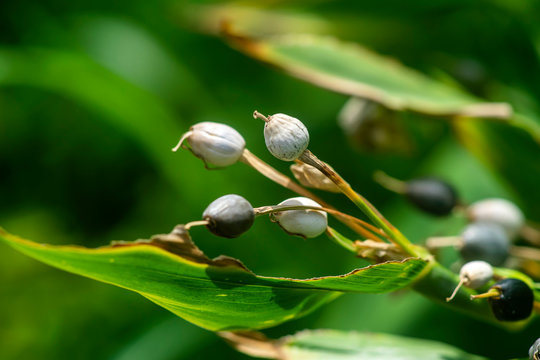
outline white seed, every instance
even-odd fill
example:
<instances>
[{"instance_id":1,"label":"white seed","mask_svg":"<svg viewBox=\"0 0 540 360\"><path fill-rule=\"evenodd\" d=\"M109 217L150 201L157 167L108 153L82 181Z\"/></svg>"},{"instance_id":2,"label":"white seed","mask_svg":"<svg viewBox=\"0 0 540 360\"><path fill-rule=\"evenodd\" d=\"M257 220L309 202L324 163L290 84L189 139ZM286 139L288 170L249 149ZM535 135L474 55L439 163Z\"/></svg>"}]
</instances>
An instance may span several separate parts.
<instances>
[{"instance_id":1,"label":"white seed","mask_svg":"<svg viewBox=\"0 0 540 360\"><path fill-rule=\"evenodd\" d=\"M268 117L268 121L265 123L264 132L265 142L268 149L276 158L286 161L292 161L298 158L306 149L309 143L309 134L307 129L301 121L293 117L283 114L278 113Z\"/></svg>"},{"instance_id":2,"label":"white seed","mask_svg":"<svg viewBox=\"0 0 540 360\"><path fill-rule=\"evenodd\" d=\"M495 223L499 225L503 228L510 238L516 237L524 224L524 216L520 209L513 203L507 200L499 198L492 198L479 201L470 205L467 211L470 218L474 221Z\"/></svg>"},{"instance_id":3,"label":"white seed","mask_svg":"<svg viewBox=\"0 0 540 360\"><path fill-rule=\"evenodd\" d=\"M323 233L326 229L328 224L326 212L314 210L287 210L274 214L274 217L281 227L290 234L300 236L306 238L313 238ZM305 197L296 197L285 200L278 205L299 206L297 205L308 206L321 207L317 202Z\"/></svg>"},{"instance_id":4,"label":"white seed","mask_svg":"<svg viewBox=\"0 0 540 360\"><path fill-rule=\"evenodd\" d=\"M540 338L538 338L529 349L529 359L532 360L540 360Z\"/></svg>"},{"instance_id":5,"label":"white seed","mask_svg":"<svg viewBox=\"0 0 540 360\"><path fill-rule=\"evenodd\" d=\"M180 146L183 139L185 138L189 144L193 153L205 162L219 167L223 167L231 165L237 162L242 155L246 144L244 139L236 130L229 126L224 124L212 122L201 122L191 127L189 132L184 135L180 142L174 150Z\"/></svg>"},{"instance_id":6,"label":"white seed","mask_svg":"<svg viewBox=\"0 0 540 360\"><path fill-rule=\"evenodd\" d=\"M463 285L470 288L475 289L483 286L493 278L493 270L492 266L488 263L484 261L472 261L463 265L460 271L460 277L463 281Z\"/></svg>"}]
</instances>

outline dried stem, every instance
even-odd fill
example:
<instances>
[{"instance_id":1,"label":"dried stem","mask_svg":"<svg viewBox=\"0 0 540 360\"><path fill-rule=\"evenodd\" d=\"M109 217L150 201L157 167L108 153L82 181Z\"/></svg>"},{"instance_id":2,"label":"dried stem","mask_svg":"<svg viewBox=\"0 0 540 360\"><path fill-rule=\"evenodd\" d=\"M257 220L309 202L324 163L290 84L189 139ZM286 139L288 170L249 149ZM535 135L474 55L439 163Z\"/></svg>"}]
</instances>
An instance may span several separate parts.
<instances>
[{"instance_id":1,"label":"dried stem","mask_svg":"<svg viewBox=\"0 0 540 360\"><path fill-rule=\"evenodd\" d=\"M189 230L190 229L193 227L198 226L205 226L209 224L209 221L207 220L199 220L197 221L193 221L188 223L183 226L185 230Z\"/></svg>"},{"instance_id":2,"label":"dried stem","mask_svg":"<svg viewBox=\"0 0 540 360\"><path fill-rule=\"evenodd\" d=\"M256 358L273 359L280 360L287 359L281 348L279 341L269 339L262 333L254 331L238 331L234 332L226 331L221 331L216 334L225 340L225 341L235 349L240 352Z\"/></svg>"},{"instance_id":3,"label":"dried stem","mask_svg":"<svg viewBox=\"0 0 540 360\"><path fill-rule=\"evenodd\" d=\"M354 191L350 186L338 173L331 169L328 165L321 161L313 154L309 150L305 150L303 154L299 158L299 160L315 167L318 169L335 183L345 195L363 211L376 225L380 226L389 237L391 241L399 246L408 254L412 256L418 256L418 253L408 239L396 228L366 199Z\"/></svg>"},{"instance_id":4,"label":"dried stem","mask_svg":"<svg viewBox=\"0 0 540 360\"><path fill-rule=\"evenodd\" d=\"M540 246L540 230L534 226L530 224L527 224L522 227L520 234L526 241L535 246Z\"/></svg>"},{"instance_id":5,"label":"dried stem","mask_svg":"<svg viewBox=\"0 0 540 360\"><path fill-rule=\"evenodd\" d=\"M517 246L511 246L509 251L510 255L523 259L536 261L540 263L540 249L532 248L533 247Z\"/></svg>"},{"instance_id":6,"label":"dried stem","mask_svg":"<svg viewBox=\"0 0 540 360\"><path fill-rule=\"evenodd\" d=\"M191 131L189 131L182 135L182 136L177 144L172 150L174 152L176 152L182 145L185 140L186 139L194 133Z\"/></svg>"},{"instance_id":7,"label":"dried stem","mask_svg":"<svg viewBox=\"0 0 540 360\"><path fill-rule=\"evenodd\" d=\"M259 207L254 209L256 216L274 213L283 211L298 210L306 210L323 211L329 213L339 219L340 218L347 219L348 221L356 223L360 225L364 234L362 234L365 238L372 239L373 235L378 236L384 236L384 234L381 230L370 224L362 220L341 212L337 210L329 208L305 205L278 205L274 206L267 206ZM380 241L379 237L375 239Z\"/></svg>"},{"instance_id":8,"label":"dried stem","mask_svg":"<svg viewBox=\"0 0 540 360\"><path fill-rule=\"evenodd\" d=\"M456 295L459 290L462 286L466 280L466 278L461 278L460 281L456 287L451 295L451 296L446 298L446 302L450 302Z\"/></svg>"},{"instance_id":9,"label":"dried stem","mask_svg":"<svg viewBox=\"0 0 540 360\"><path fill-rule=\"evenodd\" d=\"M460 236L447 236L443 237L431 237L426 240L426 247L429 249L434 249L444 247L455 246L460 247L463 243L463 238Z\"/></svg>"},{"instance_id":10,"label":"dried stem","mask_svg":"<svg viewBox=\"0 0 540 360\"><path fill-rule=\"evenodd\" d=\"M256 110L255 110L253 114L253 117L256 119L260 119L266 122L269 122L270 120L269 118L260 113Z\"/></svg>"},{"instance_id":11,"label":"dried stem","mask_svg":"<svg viewBox=\"0 0 540 360\"><path fill-rule=\"evenodd\" d=\"M334 210L335 208L308 190L297 184L292 179L275 169L252 153L246 148L243 152L240 161L250 166L269 179L286 188L300 195L311 199L318 203L325 208ZM360 235L365 237L366 233L363 227L359 225L357 221L351 222L346 216L338 216L337 219L346 225ZM378 229L378 232L384 234L382 230Z\"/></svg>"}]
</instances>

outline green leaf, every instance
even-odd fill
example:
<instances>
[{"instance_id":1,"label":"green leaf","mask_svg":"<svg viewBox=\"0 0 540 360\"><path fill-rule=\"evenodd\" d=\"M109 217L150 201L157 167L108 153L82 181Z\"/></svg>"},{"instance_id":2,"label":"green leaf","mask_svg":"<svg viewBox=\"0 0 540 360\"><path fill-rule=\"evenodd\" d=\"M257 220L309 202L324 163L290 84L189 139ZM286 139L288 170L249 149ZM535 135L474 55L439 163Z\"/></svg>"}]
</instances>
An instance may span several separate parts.
<instances>
[{"instance_id":1,"label":"green leaf","mask_svg":"<svg viewBox=\"0 0 540 360\"><path fill-rule=\"evenodd\" d=\"M418 72L404 66L395 61L372 52L356 44L343 42L333 38L310 35L288 35L264 38L260 40L229 34L230 42L240 50L257 59L275 66L294 76L323 88L349 95L373 100L395 110L408 110L435 115L454 115L480 117L509 118L513 112L507 103L482 103L474 97L458 89L433 80Z\"/></svg>"},{"instance_id":2,"label":"green leaf","mask_svg":"<svg viewBox=\"0 0 540 360\"><path fill-rule=\"evenodd\" d=\"M252 356L289 360L355 360L359 359L384 360L390 359L395 360L480 360L484 358L469 354L449 345L434 341L417 339L385 334L349 332L332 330L317 330L313 331L303 331L292 336L288 336L276 341L267 339L261 333L225 333L219 334L238 350Z\"/></svg>"},{"instance_id":3,"label":"green leaf","mask_svg":"<svg viewBox=\"0 0 540 360\"><path fill-rule=\"evenodd\" d=\"M419 359L428 360L436 360L451 359L455 360L480 359L482 358L468 354L447 344L432 341L408 338L384 334L366 334L351 332L345 332L329 330L304 331L286 340L282 348L287 358L293 360L297 359L314 360L318 359L325 360L338 359L342 360L351 359L372 359L415 360Z\"/></svg>"},{"instance_id":4,"label":"green leaf","mask_svg":"<svg viewBox=\"0 0 540 360\"><path fill-rule=\"evenodd\" d=\"M527 214L538 214L540 208L535 198L527 195L535 190L536 179L540 176L540 164L537 160L540 155L540 122L530 115L514 114L507 103L480 103L478 99L462 90L431 79L390 59L369 51L356 44L339 41L338 39L313 35L288 35L256 39L228 34L231 43L240 50L257 59L275 66L291 75L323 88L349 95L373 100L395 110L407 110L434 115L461 116L453 124L461 140L471 152L507 179L526 204ZM478 121L479 117L498 117L500 121Z\"/></svg>"},{"instance_id":5,"label":"green leaf","mask_svg":"<svg viewBox=\"0 0 540 360\"><path fill-rule=\"evenodd\" d=\"M158 235L149 240L140 240L136 242L123 242L95 249L72 246L55 246L35 243L7 233L0 228L0 239L24 254L60 269L118 286L138 293L186 320L209 330L229 330L266 328L303 316L345 292L383 293L406 287L422 272L428 262L418 259L410 259L400 262L388 262L355 270L345 275L321 277L303 280L255 275L237 260L222 256L212 260L206 257L202 251L196 247L186 232L176 231L167 235Z\"/></svg>"}]
</instances>

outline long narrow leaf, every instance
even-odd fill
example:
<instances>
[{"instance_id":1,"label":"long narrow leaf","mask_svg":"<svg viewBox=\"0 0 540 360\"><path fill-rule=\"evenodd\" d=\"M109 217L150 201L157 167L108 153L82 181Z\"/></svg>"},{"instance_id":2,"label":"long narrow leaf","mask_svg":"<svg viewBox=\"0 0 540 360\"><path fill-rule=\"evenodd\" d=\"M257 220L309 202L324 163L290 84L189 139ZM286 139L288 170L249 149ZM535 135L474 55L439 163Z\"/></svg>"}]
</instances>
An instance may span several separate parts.
<instances>
[{"instance_id":1,"label":"long narrow leaf","mask_svg":"<svg viewBox=\"0 0 540 360\"><path fill-rule=\"evenodd\" d=\"M252 356L283 360L357 360L361 359L380 360L447 360L481 360L485 358L469 354L450 345L434 341L409 338L386 334L350 332L331 330L317 330L313 331L303 331L291 336L287 336L277 340L271 340L256 332L240 333L227 332L219 334L238 350Z\"/></svg>"},{"instance_id":2,"label":"long narrow leaf","mask_svg":"<svg viewBox=\"0 0 540 360\"><path fill-rule=\"evenodd\" d=\"M510 106L505 103L485 103L458 89L433 80L418 72L408 68L391 59L381 56L353 43L342 42L337 39L313 35L287 35L257 39L229 34L229 39L236 48L257 59L275 66L296 77L329 90L378 102L394 110L408 110L435 115L455 115L477 117L509 118L512 114Z\"/></svg>"},{"instance_id":3,"label":"long narrow leaf","mask_svg":"<svg viewBox=\"0 0 540 360\"><path fill-rule=\"evenodd\" d=\"M150 240L143 240L92 249L74 246L55 246L35 243L10 234L0 229L0 239L24 254L60 269L135 291L186 320L210 330L229 330L266 328L304 315L345 292L383 293L399 289L409 285L424 269L426 262L419 259L411 259L401 262L389 262L358 269L344 275L315 278L302 280L276 277L257 276L246 268L237 260L228 257L208 258L196 247L187 234L179 235L159 235Z\"/></svg>"}]
</instances>

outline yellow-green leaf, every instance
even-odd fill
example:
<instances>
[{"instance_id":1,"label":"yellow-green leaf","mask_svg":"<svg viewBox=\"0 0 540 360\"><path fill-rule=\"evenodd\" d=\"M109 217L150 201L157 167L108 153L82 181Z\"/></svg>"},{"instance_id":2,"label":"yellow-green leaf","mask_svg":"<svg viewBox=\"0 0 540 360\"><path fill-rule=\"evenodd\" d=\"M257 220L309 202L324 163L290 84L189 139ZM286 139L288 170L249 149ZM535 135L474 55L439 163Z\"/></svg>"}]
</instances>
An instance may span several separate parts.
<instances>
[{"instance_id":1,"label":"yellow-green leaf","mask_svg":"<svg viewBox=\"0 0 540 360\"><path fill-rule=\"evenodd\" d=\"M356 44L339 41L338 39L313 35L286 35L257 39L229 34L229 40L238 49L257 59L275 66L294 76L323 88L349 95L373 100L395 110L408 110L435 115L454 115L476 117L509 118L513 112L507 103L485 103L458 89L431 79L421 73L403 66L396 61L374 53Z\"/></svg>"},{"instance_id":2,"label":"yellow-green leaf","mask_svg":"<svg viewBox=\"0 0 540 360\"><path fill-rule=\"evenodd\" d=\"M355 360L359 359L384 360L390 359L395 360L442 360L446 359L461 360L481 360L485 358L469 354L450 345L435 341L409 338L386 334L350 332L331 330L316 330L314 331L305 331L276 340L267 339L262 334L254 332L246 333L221 333L220 335L238 350L252 356L284 360Z\"/></svg>"},{"instance_id":3,"label":"yellow-green leaf","mask_svg":"<svg viewBox=\"0 0 540 360\"><path fill-rule=\"evenodd\" d=\"M0 239L19 251L40 261L67 271L134 291L190 322L210 330L229 330L266 328L303 316L345 292L381 293L396 290L407 286L419 275L426 265L426 261L412 258L401 262L388 262L355 270L345 275L305 279L299 279L259 276L250 271L237 260L222 256L211 260L192 242L188 234L177 232L165 235L158 235L150 240L117 243L110 246L93 249L75 246L57 246L35 243L8 233L0 228Z\"/></svg>"}]
</instances>

